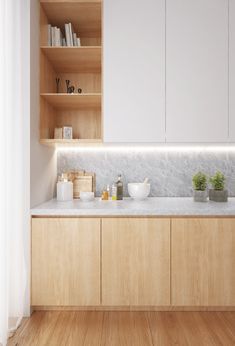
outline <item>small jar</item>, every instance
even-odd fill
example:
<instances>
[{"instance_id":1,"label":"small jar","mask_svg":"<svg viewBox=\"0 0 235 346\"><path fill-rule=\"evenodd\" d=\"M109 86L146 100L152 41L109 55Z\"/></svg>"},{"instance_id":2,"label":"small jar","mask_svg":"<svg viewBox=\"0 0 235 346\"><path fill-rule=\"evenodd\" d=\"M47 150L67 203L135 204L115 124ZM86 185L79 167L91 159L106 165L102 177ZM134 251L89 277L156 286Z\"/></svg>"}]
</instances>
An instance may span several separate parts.
<instances>
[{"instance_id":1,"label":"small jar","mask_svg":"<svg viewBox=\"0 0 235 346\"><path fill-rule=\"evenodd\" d=\"M73 183L68 181L58 181L57 184L57 201L62 201L60 202L67 201L72 201L73 199Z\"/></svg>"},{"instance_id":2,"label":"small jar","mask_svg":"<svg viewBox=\"0 0 235 346\"><path fill-rule=\"evenodd\" d=\"M107 185L107 187L103 189L102 195L101 198L103 200L109 200L109 185Z\"/></svg>"}]
</instances>

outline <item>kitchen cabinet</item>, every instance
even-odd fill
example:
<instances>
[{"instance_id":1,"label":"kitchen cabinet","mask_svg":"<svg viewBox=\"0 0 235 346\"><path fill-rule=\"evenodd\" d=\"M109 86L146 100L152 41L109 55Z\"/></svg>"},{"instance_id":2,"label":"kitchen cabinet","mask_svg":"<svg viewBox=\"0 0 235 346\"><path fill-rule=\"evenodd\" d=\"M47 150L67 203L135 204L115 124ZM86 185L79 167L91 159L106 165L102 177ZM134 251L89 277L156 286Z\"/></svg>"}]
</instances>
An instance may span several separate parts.
<instances>
[{"instance_id":1,"label":"kitchen cabinet","mask_svg":"<svg viewBox=\"0 0 235 346\"><path fill-rule=\"evenodd\" d=\"M111 218L102 220L102 304L108 306L127 306L131 305L150 306L156 305L161 306L170 304L170 219L134 218Z\"/></svg>"},{"instance_id":2,"label":"kitchen cabinet","mask_svg":"<svg viewBox=\"0 0 235 346\"><path fill-rule=\"evenodd\" d=\"M235 219L204 219L198 218L196 219L173 219L172 222L171 260L172 306L235 306Z\"/></svg>"},{"instance_id":3,"label":"kitchen cabinet","mask_svg":"<svg viewBox=\"0 0 235 346\"><path fill-rule=\"evenodd\" d=\"M109 217L101 219L97 217L90 218L68 217L37 217L32 219L32 243L31 304L33 308L69 306L79 307L94 306L101 308L114 307L163 307L167 309L185 307L189 308L211 307L230 308L235 306L235 218L181 217L174 218L148 217Z\"/></svg>"},{"instance_id":4,"label":"kitchen cabinet","mask_svg":"<svg viewBox=\"0 0 235 346\"><path fill-rule=\"evenodd\" d=\"M61 306L98 305L100 302L100 220L96 219L56 218L32 218L32 285L31 302L32 306Z\"/></svg>"},{"instance_id":5,"label":"kitchen cabinet","mask_svg":"<svg viewBox=\"0 0 235 346\"><path fill-rule=\"evenodd\" d=\"M228 0L167 0L166 5L166 138L167 142L228 142L228 35ZM233 108L234 100L231 105Z\"/></svg>"},{"instance_id":6,"label":"kitchen cabinet","mask_svg":"<svg viewBox=\"0 0 235 346\"><path fill-rule=\"evenodd\" d=\"M235 142L235 1L233 0L229 0L229 123L230 127L229 129L230 141Z\"/></svg>"},{"instance_id":7,"label":"kitchen cabinet","mask_svg":"<svg viewBox=\"0 0 235 346\"><path fill-rule=\"evenodd\" d=\"M104 73L103 77L104 99L103 105L104 115L104 142L165 142L165 0L146 0L148 1L122 0L116 1L104 0L104 60L103 67Z\"/></svg>"}]
</instances>

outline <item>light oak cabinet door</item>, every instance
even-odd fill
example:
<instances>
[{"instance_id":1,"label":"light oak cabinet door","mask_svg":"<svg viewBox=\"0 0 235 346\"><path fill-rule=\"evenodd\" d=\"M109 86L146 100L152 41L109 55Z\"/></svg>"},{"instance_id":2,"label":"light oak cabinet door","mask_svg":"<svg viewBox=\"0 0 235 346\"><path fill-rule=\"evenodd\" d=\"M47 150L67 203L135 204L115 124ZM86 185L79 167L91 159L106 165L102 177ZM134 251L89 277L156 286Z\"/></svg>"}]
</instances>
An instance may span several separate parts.
<instances>
[{"instance_id":1,"label":"light oak cabinet door","mask_svg":"<svg viewBox=\"0 0 235 346\"><path fill-rule=\"evenodd\" d=\"M166 0L166 138L167 142L228 142L228 50L228 0Z\"/></svg>"},{"instance_id":2,"label":"light oak cabinet door","mask_svg":"<svg viewBox=\"0 0 235 346\"><path fill-rule=\"evenodd\" d=\"M172 274L172 305L179 306L235 306L235 219L172 219L172 260L171 264Z\"/></svg>"},{"instance_id":3,"label":"light oak cabinet door","mask_svg":"<svg viewBox=\"0 0 235 346\"><path fill-rule=\"evenodd\" d=\"M149 305L170 305L170 220L166 219L124 218L102 219L102 304L108 306Z\"/></svg>"},{"instance_id":4,"label":"light oak cabinet door","mask_svg":"<svg viewBox=\"0 0 235 346\"><path fill-rule=\"evenodd\" d=\"M58 306L98 305L100 302L100 219L38 218L32 220L32 291L31 304L34 306L42 305L47 306L51 305Z\"/></svg>"}]
</instances>

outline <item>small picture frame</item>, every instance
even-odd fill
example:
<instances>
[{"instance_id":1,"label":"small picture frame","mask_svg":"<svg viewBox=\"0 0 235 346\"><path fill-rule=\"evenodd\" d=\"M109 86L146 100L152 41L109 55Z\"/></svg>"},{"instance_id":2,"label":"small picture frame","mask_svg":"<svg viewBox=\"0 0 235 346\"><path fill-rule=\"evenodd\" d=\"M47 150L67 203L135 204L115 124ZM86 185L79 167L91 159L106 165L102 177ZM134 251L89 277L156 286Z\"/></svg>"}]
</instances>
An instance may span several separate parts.
<instances>
[{"instance_id":1,"label":"small picture frame","mask_svg":"<svg viewBox=\"0 0 235 346\"><path fill-rule=\"evenodd\" d=\"M68 139L73 139L73 134L72 127L70 126L64 126L63 129L63 139L67 139L70 140Z\"/></svg>"},{"instance_id":2,"label":"small picture frame","mask_svg":"<svg viewBox=\"0 0 235 346\"><path fill-rule=\"evenodd\" d=\"M61 128L55 128L54 131L54 139L63 139L63 129Z\"/></svg>"}]
</instances>

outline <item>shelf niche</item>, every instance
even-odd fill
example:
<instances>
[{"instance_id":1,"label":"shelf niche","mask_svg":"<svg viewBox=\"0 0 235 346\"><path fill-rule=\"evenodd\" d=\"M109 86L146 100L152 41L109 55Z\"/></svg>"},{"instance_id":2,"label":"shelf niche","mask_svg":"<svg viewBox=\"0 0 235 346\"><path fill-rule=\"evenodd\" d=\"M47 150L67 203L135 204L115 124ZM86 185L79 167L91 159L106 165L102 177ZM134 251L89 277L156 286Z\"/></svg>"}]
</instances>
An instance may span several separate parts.
<instances>
[{"instance_id":1,"label":"shelf niche","mask_svg":"<svg viewBox=\"0 0 235 346\"><path fill-rule=\"evenodd\" d=\"M47 145L68 144L77 145L83 143L97 143L102 142L102 58L101 34L102 30L101 15L102 4L101 1L47 1L41 1L40 16L40 34L41 32L40 45L40 142ZM47 24L59 27L63 30L64 24L72 22L75 31L81 39L82 47L55 47L47 46ZM60 140L54 139L54 128L64 126L72 126L73 130L73 140ZM67 94L66 80L70 80L75 89L75 94ZM60 78L59 87L59 93L57 93L56 78ZM82 88L82 93L78 93L78 88Z\"/></svg>"}]
</instances>

